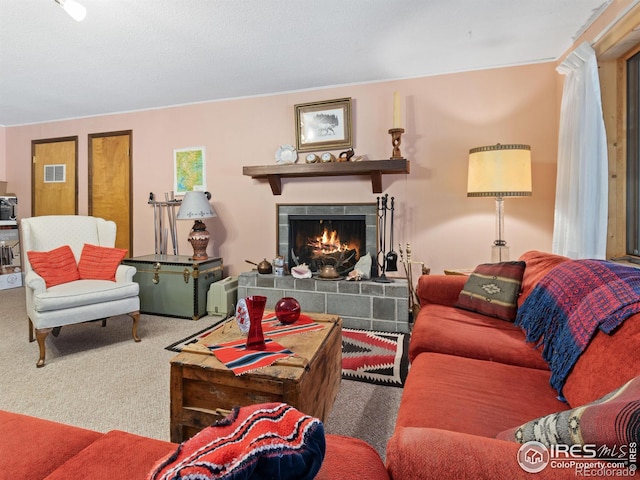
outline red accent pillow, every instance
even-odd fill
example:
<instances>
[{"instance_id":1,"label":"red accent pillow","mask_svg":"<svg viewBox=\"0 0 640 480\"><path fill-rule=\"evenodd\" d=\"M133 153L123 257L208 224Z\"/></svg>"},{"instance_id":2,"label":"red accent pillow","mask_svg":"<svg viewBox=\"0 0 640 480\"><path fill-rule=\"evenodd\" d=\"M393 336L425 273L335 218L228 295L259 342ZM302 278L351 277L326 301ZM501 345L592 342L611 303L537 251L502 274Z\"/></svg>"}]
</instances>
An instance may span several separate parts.
<instances>
[{"instance_id":1,"label":"red accent pillow","mask_svg":"<svg viewBox=\"0 0 640 480\"><path fill-rule=\"evenodd\" d=\"M79 275L80 279L94 279L115 281L115 272L128 251L126 249L122 249L85 244L82 251L78 266Z\"/></svg>"},{"instance_id":2,"label":"red accent pillow","mask_svg":"<svg viewBox=\"0 0 640 480\"><path fill-rule=\"evenodd\" d=\"M35 272L44 279L47 288L80 279L78 269L75 258L71 249L68 245L64 245L53 250L46 252L28 251L27 253L31 266Z\"/></svg>"}]
</instances>

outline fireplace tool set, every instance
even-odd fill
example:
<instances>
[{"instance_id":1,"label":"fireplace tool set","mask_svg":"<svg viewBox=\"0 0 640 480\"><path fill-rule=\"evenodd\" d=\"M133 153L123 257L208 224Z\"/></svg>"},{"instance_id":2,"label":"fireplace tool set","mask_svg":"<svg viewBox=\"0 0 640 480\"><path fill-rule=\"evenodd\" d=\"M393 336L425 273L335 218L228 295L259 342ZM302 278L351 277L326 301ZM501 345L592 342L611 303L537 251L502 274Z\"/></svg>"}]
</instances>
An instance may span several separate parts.
<instances>
[{"instance_id":1,"label":"fireplace tool set","mask_svg":"<svg viewBox=\"0 0 640 480\"><path fill-rule=\"evenodd\" d=\"M374 279L375 282L384 283L390 283L394 281L386 277L386 271L397 271L397 254L393 249L393 244L394 212L395 208L394 203L394 196L389 200L388 193L381 197L377 197L378 245L378 251L377 260L378 266L382 272L380 276ZM391 250L386 253L387 225L387 212L390 212L390 228L389 237Z\"/></svg>"},{"instance_id":2,"label":"fireplace tool set","mask_svg":"<svg viewBox=\"0 0 640 480\"><path fill-rule=\"evenodd\" d=\"M148 204L153 205L154 211L154 226L155 248L155 254L167 255L168 238L170 233L173 249L173 254L178 255L177 229L176 224L176 212L175 207L181 205L181 199L174 199L174 192L165 193L165 201L160 201L154 200L154 194L150 191ZM168 229L165 223L165 209L168 223Z\"/></svg>"},{"instance_id":3,"label":"fireplace tool set","mask_svg":"<svg viewBox=\"0 0 640 480\"><path fill-rule=\"evenodd\" d=\"M420 307L419 299L414 287L412 267L413 264L417 264L421 266L420 274L427 275L430 273L430 269L425 266L424 262L414 261L411 258L411 247L408 242L406 245L406 260L404 257L404 253L401 245L399 244L400 261L404 267L405 275L407 279L409 294L409 324L412 324L418 314Z\"/></svg>"}]
</instances>

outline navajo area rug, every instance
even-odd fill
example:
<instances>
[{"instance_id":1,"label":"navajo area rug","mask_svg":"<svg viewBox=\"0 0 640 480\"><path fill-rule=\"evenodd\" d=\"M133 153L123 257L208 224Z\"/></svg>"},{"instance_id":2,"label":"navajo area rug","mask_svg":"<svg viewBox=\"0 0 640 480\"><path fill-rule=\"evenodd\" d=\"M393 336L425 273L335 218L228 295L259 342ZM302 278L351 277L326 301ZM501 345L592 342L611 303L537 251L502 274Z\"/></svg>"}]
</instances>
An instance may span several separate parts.
<instances>
[{"instance_id":1,"label":"navajo area rug","mask_svg":"<svg viewBox=\"0 0 640 480\"><path fill-rule=\"evenodd\" d=\"M368 331L342 328L342 378L349 380L353 380L382 385L403 387L409 369L408 352L409 335L403 333Z\"/></svg>"},{"instance_id":2,"label":"navajo area rug","mask_svg":"<svg viewBox=\"0 0 640 480\"><path fill-rule=\"evenodd\" d=\"M408 354L409 335L402 333L371 331L342 328L342 377L347 380L351 380L387 386L403 387L409 369ZM223 319L185 338L166 347L169 351L180 352L184 346L194 343L208 334L226 319Z\"/></svg>"}]
</instances>

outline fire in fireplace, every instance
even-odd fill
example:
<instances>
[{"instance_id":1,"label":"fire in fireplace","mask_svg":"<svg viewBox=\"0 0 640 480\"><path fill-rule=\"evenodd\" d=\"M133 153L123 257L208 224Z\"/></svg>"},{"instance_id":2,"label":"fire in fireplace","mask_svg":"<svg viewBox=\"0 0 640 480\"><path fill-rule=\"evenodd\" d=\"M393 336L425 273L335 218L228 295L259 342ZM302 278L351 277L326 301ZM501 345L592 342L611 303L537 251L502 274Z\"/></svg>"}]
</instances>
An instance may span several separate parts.
<instances>
[{"instance_id":1,"label":"fire in fireplace","mask_svg":"<svg viewBox=\"0 0 640 480\"><path fill-rule=\"evenodd\" d=\"M289 215L289 265L306 263L312 271L317 271L325 265L334 265L339 274L343 275L351 271L360 257L366 253L366 222L365 215Z\"/></svg>"}]
</instances>

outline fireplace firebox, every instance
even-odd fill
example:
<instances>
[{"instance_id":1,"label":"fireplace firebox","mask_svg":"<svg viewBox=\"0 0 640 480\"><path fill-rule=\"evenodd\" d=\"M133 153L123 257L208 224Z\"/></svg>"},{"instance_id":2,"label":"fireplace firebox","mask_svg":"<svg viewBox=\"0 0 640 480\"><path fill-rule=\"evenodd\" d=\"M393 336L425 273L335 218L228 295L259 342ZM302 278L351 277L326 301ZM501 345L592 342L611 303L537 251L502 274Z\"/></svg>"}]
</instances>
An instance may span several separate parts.
<instances>
[{"instance_id":1,"label":"fireplace firebox","mask_svg":"<svg viewBox=\"0 0 640 480\"><path fill-rule=\"evenodd\" d=\"M278 215L278 253L288 260L289 267L304 263L308 265L312 272L316 272L325 265L334 265L341 276L351 271L360 258L368 253L373 257L372 277L378 273L375 265L377 229L377 217L376 204L371 204L277 205Z\"/></svg>"},{"instance_id":2,"label":"fireplace firebox","mask_svg":"<svg viewBox=\"0 0 640 480\"><path fill-rule=\"evenodd\" d=\"M341 276L352 270L362 254L365 254L366 238L366 224L364 215L327 215L323 216L307 215L289 215L289 265L306 263L312 272L319 271L324 265L333 265Z\"/></svg>"}]
</instances>

